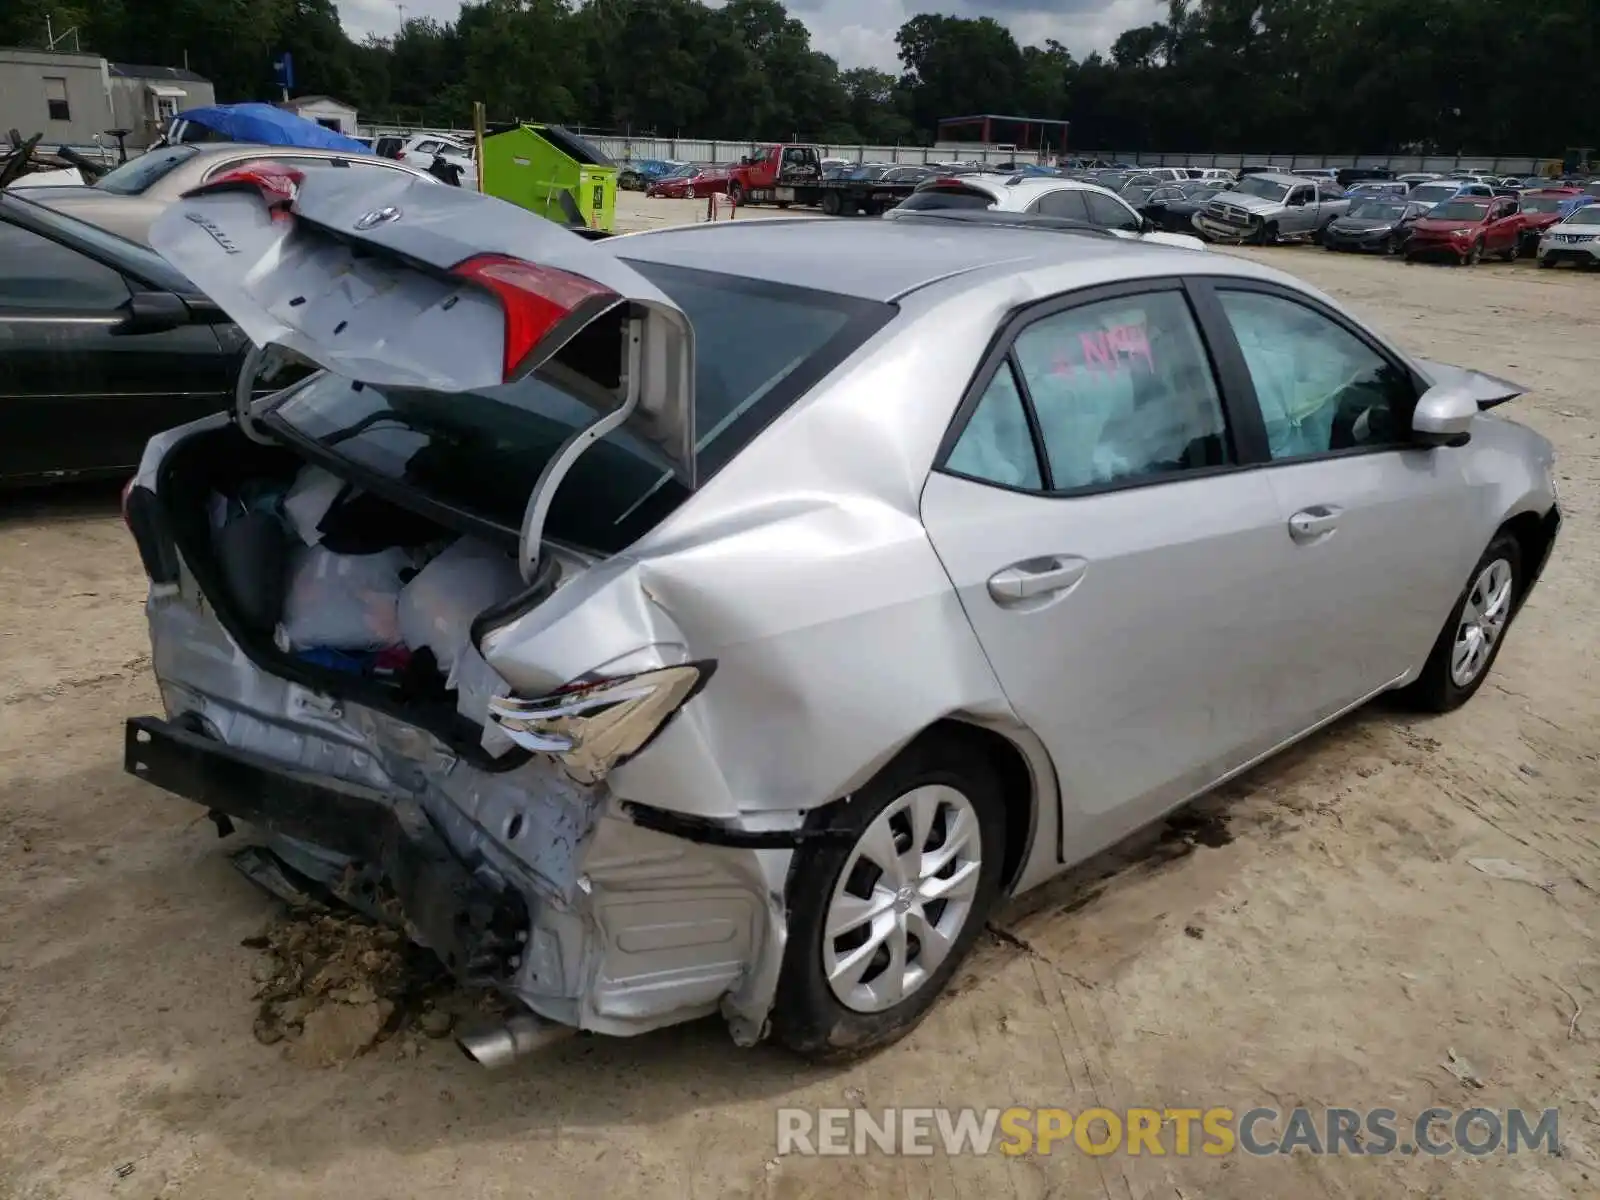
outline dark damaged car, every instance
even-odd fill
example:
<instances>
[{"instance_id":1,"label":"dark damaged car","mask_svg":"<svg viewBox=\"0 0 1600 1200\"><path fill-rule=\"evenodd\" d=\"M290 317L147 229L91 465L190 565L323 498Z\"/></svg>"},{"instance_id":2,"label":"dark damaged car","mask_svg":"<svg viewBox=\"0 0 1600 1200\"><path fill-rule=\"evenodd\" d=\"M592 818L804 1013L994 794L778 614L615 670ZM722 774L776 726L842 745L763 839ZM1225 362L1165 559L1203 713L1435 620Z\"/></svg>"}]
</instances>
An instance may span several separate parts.
<instances>
[{"instance_id":1,"label":"dark damaged car","mask_svg":"<svg viewBox=\"0 0 1600 1200\"><path fill-rule=\"evenodd\" d=\"M1354 251L1397 255L1403 251L1413 223L1429 211L1430 205L1409 203L1402 199L1364 198L1355 201L1348 214L1336 219L1328 225L1323 234L1323 247L1330 251Z\"/></svg>"}]
</instances>

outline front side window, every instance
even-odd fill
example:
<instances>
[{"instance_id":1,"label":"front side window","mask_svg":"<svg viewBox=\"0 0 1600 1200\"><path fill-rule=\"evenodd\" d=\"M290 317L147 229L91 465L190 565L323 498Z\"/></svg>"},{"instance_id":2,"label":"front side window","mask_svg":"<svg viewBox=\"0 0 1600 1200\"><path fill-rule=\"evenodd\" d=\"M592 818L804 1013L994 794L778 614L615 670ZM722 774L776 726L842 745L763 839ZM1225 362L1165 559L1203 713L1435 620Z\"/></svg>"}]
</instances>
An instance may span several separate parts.
<instances>
[{"instance_id":1,"label":"front side window","mask_svg":"<svg viewBox=\"0 0 1600 1200\"><path fill-rule=\"evenodd\" d=\"M1416 394L1407 374L1341 325L1311 307L1278 295L1250 291L1218 290L1220 302L1240 346L1255 391L1273 461L1358 449L1403 445L1407 439Z\"/></svg>"},{"instance_id":2,"label":"front side window","mask_svg":"<svg viewBox=\"0 0 1600 1200\"><path fill-rule=\"evenodd\" d=\"M1141 226L1138 216L1124 204L1110 197L1093 192L1085 193L1085 201L1091 223L1106 229L1137 232Z\"/></svg>"},{"instance_id":3,"label":"front side window","mask_svg":"<svg viewBox=\"0 0 1600 1200\"><path fill-rule=\"evenodd\" d=\"M128 301L130 292L121 274L74 250L24 228L0 220L0 311L44 311L109 314Z\"/></svg>"},{"instance_id":4,"label":"front side window","mask_svg":"<svg viewBox=\"0 0 1600 1200\"><path fill-rule=\"evenodd\" d=\"M1012 352L1039 424L1052 490L1061 491L1106 486L1230 463L1223 412L1209 361L1187 303L1180 291L1163 291L1087 304L1036 321L1017 336Z\"/></svg>"}]
</instances>

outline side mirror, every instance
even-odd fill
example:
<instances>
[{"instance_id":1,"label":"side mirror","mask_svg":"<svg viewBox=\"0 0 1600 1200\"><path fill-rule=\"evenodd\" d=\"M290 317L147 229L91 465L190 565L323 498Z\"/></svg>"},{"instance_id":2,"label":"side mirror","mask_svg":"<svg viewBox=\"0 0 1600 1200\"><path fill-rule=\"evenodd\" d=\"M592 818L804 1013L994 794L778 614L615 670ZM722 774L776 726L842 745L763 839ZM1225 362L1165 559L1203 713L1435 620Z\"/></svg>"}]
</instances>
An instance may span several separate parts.
<instances>
[{"instance_id":1,"label":"side mirror","mask_svg":"<svg viewBox=\"0 0 1600 1200\"><path fill-rule=\"evenodd\" d=\"M109 331L115 335L137 335L168 331L191 323L193 318L188 306L180 296L166 292L136 292L122 309L127 315Z\"/></svg>"},{"instance_id":2,"label":"side mirror","mask_svg":"<svg viewBox=\"0 0 1600 1200\"><path fill-rule=\"evenodd\" d=\"M1419 398L1412 416L1413 441L1425 446L1457 446L1467 444L1473 423L1480 411L1477 398L1465 389L1448 385L1431 387Z\"/></svg>"}]
</instances>

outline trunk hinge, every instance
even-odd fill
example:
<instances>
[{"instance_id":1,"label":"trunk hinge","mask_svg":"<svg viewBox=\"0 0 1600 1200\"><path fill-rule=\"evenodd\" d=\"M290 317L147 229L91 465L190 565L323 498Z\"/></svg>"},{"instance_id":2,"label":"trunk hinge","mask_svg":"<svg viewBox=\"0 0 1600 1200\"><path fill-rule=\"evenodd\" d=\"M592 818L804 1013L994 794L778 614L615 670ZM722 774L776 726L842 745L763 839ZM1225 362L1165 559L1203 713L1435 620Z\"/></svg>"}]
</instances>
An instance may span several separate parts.
<instances>
[{"instance_id":1,"label":"trunk hinge","mask_svg":"<svg viewBox=\"0 0 1600 1200\"><path fill-rule=\"evenodd\" d=\"M624 425L637 407L642 387L641 376L643 321L635 317L628 321L623 332L625 373L621 388L622 402L619 407L573 433L544 467L530 496L523 518L519 552L519 567L525 582L531 585L536 580L542 555L542 535L554 494L565 476L580 456L595 442Z\"/></svg>"},{"instance_id":2,"label":"trunk hinge","mask_svg":"<svg viewBox=\"0 0 1600 1200\"><path fill-rule=\"evenodd\" d=\"M279 443L255 424L254 415L257 405L277 395L281 388L263 396L256 395L255 385L258 378L270 382L289 361L289 354L278 346L261 347L252 343L243 361L235 387L232 418L248 439L259 444L275 446Z\"/></svg>"}]
</instances>

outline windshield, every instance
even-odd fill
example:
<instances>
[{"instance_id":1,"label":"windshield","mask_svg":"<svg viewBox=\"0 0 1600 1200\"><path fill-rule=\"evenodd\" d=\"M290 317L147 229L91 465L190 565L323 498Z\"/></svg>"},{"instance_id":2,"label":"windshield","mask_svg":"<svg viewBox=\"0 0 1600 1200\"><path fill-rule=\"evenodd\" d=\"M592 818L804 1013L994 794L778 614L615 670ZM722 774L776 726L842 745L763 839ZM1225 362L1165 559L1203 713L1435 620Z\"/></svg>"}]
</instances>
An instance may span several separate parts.
<instances>
[{"instance_id":1,"label":"windshield","mask_svg":"<svg viewBox=\"0 0 1600 1200\"><path fill-rule=\"evenodd\" d=\"M1453 184L1423 184L1413 189L1409 194L1409 198L1415 202L1428 203L1439 203L1450 199L1459 193L1459 185Z\"/></svg>"},{"instance_id":2,"label":"windshield","mask_svg":"<svg viewBox=\"0 0 1600 1200\"><path fill-rule=\"evenodd\" d=\"M1406 211L1406 204L1389 201L1366 199L1353 205L1348 215L1354 218L1399 221Z\"/></svg>"},{"instance_id":3,"label":"windshield","mask_svg":"<svg viewBox=\"0 0 1600 1200\"><path fill-rule=\"evenodd\" d=\"M92 186L104 191L125 195L141 194L181 164L201 152L194 146L187 143L153 150L123 163L96 181Z\"/></svg>"},{"instance_id":4,"label":"windshield","mask_svg":"<svg viewBox=\"0 0 1600 1200\"><path fill-rule=\"evenodd\" d=\"M1587 205L1577 209L1564 220L1563 225L1600 225L1600 205Z\"/></svg>"},{"instance_id":5,"label":"windshield","mask_svg":"<svg viewBox=\"0 0 1600 1200\"><path fill-rule=\"evenodd\" d=\"M1488 210L1488 201L1482 200L1458 199L1439 205L1430 212L1429 216L1435 219L1472 221L1481 221Z\"/></svg>"},{"instance_id":6,"label":"windshield","mask_svg":"<svg viewBox=\"0 0 1600 1200\"><path fill-rule=\"evenodd\" d=\"M1286 186L1257 176L1249 176L1241 181L1233 190L1239 194L1248 195L1275 201L1282 201L1288 192Z\"/></svg>"},{"instance_id":7,"label":"windshield","mask_svg":"<svg viewBox=\"0 0 1600 1200\"><path fill-rule=\"evenodd\" d=\"M576 429L593 421L597 412L554 381L562 358L557 355L557 370L470 395L370 387L324 372L282 399L268 418L362 466L515 534L539 473ZM682 307L695 329L697 469L702 481L720 469L768 423L893 316L893 305L710 272L632 261L628 263ZM611 554L626 547L677 507L689 494L656 450L622 429L584 452L553 497L548 536Z\"/></svg>"},{"instance_id":8,"label":"windshield","mask_svg":"<svg viewBox=\"0 0 1600 1200\"><path fill-rule=\"evenodd\" d=\"M1534 214L1553 214L1559 212L1562 202L1570 198L1562 195L1549 196L1525 195L1521 198L1521 207L1523 212Z\"/></svg>"}]
</instances>

